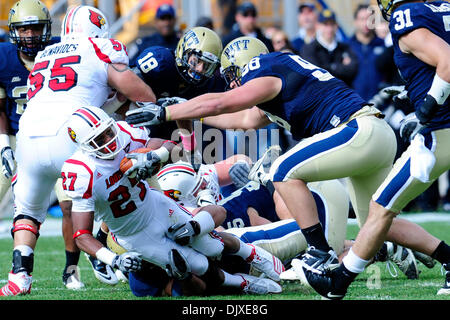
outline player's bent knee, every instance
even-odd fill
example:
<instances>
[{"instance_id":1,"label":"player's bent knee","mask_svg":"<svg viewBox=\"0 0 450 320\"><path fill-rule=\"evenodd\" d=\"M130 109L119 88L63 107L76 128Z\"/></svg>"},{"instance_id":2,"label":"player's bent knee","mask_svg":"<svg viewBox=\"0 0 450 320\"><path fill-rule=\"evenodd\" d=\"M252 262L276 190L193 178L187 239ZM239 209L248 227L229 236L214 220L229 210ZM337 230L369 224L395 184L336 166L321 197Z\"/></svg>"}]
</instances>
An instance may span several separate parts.
<instances>
[{"instance_id":1,"label":"player's bent knee","mask_svg":"<svg viewBox=\"0 0 450 320\"><path fill-rule=\"evenodd\" d=\"M40 234L39 233L40 223L34 218L30 216L22 215L20 215L15 218L13 222L13 226L11 229L11 235L14 240L14 236L15 232L20 231L28 231L32 233L36 236L36 240L38 238Z\"/></svg>"}]
</instances>

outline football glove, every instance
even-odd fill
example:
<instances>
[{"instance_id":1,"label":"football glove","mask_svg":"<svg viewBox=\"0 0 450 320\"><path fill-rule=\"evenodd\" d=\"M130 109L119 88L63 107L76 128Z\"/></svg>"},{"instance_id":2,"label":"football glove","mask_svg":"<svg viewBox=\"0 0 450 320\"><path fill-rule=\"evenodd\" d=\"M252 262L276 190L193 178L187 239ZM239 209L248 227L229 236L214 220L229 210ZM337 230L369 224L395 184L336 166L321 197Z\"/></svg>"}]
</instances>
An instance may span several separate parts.
<instances>
[{"instance_id":1,"label":"football glove","mask_svg":"<svg viewBox=\"0 0 450 320\"><path fill-rule=\"evenodd\" d=\"M400 136L405 144L408 144L421 129L425 127L425 126L421 124L415 113L409 113L400 123L400 128L399 130Z\"/></svg>"},{"instance_id":2,"label":"football glove","mask_svg":"<svg viewBox=\"0 0 450 320\"><path fill-rule=\"evenodd\" d=\"M198 222L193 220L191 220L185 223L177 223L168 228L168 237L174 241L178 244L184 246L188 245L192 243L194 237L200 233L200 226Z\"/></svg>"},{"instance_id":3,"label":"football glove","mask_svg":"<svg viewBox=\"0 0 450 320\"><path fill-rule=\"evenodd\" d=\"M168 97L164 98L161 98L157 100L156 104L162 107L166 107L172 105L185 102L186 101L187 101L186 99L178 97Z\"/></svg>"},{"instance_id":4,"label":"football glove","mask_svg":"<svg viewBox=\"0 0 450 320\"><path fill-rule=\"evenodd\" d=\"M174 249L173 249L169 251L169 264L166 265L166 269L165 270L169 277L170 277L174 278L178 280L182 280L186 279L189 275L191 271L190 265L188 263L186 259L178 250Z\"/></svg>"},{"instance_id":5,"label":"football glove","mask_svg":"<svg viewBox=\"0 0 450 320\"><path fill-rule=\"evenodd\" d=\"M131 110L127 111L125 120L130 124L136 126L136 127L157 125L162 123L166 121L166 115L165 108L151 102L135 102L138 108Z\"/></svg>"},{"instance_id":6,"label":"football glove","mask_svg":"<svg viewBox=\"0 0 450 320\"><path fill-rule=\"evenodd\" d=\"M136 179L141 180L145 180L151 176L157 164L161 162L159 155L155 151L151 151L147 153L136 153L126 154L125 157L129 159L133 159L137 162L124 173L128 176L131 174L136 171L137 171L136 175Z\"/></svg>"},{"instance_id":7,"label":"football glove","mask_svg":"<svg viewBox=\"0 0 450 320\"><path fill-rule=\"evenodd\" d=\"M120 255L117 255L113 261L112 266L113 267L122 271L123 272L138 271L141 269L142 265L142 260L139 253L134 252L126 252Z\"/></svg>"},{"instance_id":8,"label":"football glove","mask_svg":"<svg viewBox=\"0 0 450 320\"><path fill-rule=\"evenodd\" d=\"M427 125L433 118L439 106L435 98L432 96L428 94L422 103L416 111L415 113L417 118L420 122L423 125Z\"/></svg>"},{"instance_id":9,"label":"football glove","mask_svg":"<svg viewBox=\"0 0 450 320\"><path fill-rule=\"evenodd\" d=\"M5 177L9 179L13 176L16 167L14 153L12 150L10 146L5 146L1 151L2 167L2 171Z\"/></svg>"},{"instance_id":10,"label":"football glove","mask_svg":"<svg viewBox=\"0 0 450 320\"><path fill-rule=\"evenodd\" d=\"M246 185L250 180L248 179L248 175L250 171L250 166L246 161L240 160L235 163L230 167L229 172L230 177L237 188L240 188Z\"/></svg>"}]
</instances>

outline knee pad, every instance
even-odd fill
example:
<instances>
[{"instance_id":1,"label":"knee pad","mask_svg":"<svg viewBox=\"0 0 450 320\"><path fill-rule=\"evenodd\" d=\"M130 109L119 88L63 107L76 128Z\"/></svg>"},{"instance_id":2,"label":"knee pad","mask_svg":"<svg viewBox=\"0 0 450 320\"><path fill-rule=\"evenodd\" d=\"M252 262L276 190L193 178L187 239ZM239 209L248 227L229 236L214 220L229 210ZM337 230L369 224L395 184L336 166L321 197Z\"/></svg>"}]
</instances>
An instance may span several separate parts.
<instances>
[{"instance_id":1,"label":"knee pad","mask_svg":"<svg viewBox=\"0 0 450 320\"><path fill-rule=\"evenodd\" d=\"M13 219L13 226L11 230L11 235L14 240L14 233L17 231L22 230L26 230L31 232L36 235L36 239L38 238L40 234L39 232L40 224L35 218L25 215L19 215ZM22 219L26 219L30 220L35 224L38 226L36 227L30 224L24 223L17 224L16 222Z\"/></svg>"}]
</instances>

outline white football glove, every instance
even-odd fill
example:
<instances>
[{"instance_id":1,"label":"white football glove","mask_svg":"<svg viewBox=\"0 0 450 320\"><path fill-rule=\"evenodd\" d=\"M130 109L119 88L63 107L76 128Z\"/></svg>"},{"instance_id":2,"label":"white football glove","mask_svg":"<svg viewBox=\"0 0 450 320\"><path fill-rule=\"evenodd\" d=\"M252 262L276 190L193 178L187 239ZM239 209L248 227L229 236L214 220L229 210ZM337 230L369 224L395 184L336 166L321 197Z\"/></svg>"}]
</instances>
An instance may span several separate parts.
<instances>
[{"instance_id":1,"label":"white football glove","mask_svg":"<svg viewBox=\"0 0 450 320\"><path fill-rule=\"evenodd\" d=\"M126 115L126 122L137 127L144 126L148 126L157 125L162 123L166 121L166 115L165 108L151 102L134 102L139 108L127 111L125 115Z\"/></svg>"},{"instance_id":2,"label":"white football glove","mask_svg":"<svg viewBox=\"0 0 450 320\"><path fill-rule=\"evenodd\" d=\"M10 146L5 146L1 151L2 167L2 171L5 177L9 179L13 176L16 167L14 153Z\"/></svg>"},{"instance_id":3,"label":"white football glove","mask_svg":"<svg viewBox=\"0 0 450 320\"><path fill-rule=\"evenodd\" d=\"M421 124L415 113L410 113L399 123L401 124L399 130L400 136L404 142L404 143L408 143L413 140L413 139L417 133L419 133L421 129L425 127L425 126Z\"/></svg>"},{"instance_id":4,"label":"white football glove","mask_svg":"<svg viewBox=\"0 0 450 320\"><path fill-rule=\"evenodd\" d=\"M247 184L250 181L248 177L250 170L250 166L247 162L243 160L239 160L230 167L229 172L230 177L237 188L241 188Z\"/></svg>"},{"instance_id":5,"label":"white football glove","mask_svg":"<svg viewBox=\"0 0 450 320\"><path fill-rule=\"evenodd\" d=\"M136 153L126 154L125 157L129 159L133 159L137 162L124 173L128 176L131 174L136 171L137 171L136 175L136 179L140 180L144 180L151 176L153 171L156 166L161 160L158 154L153 151L146 153Z\"/></svg>"},{"instance_id":6,"label":"white football glove","mask_svg":"<svg viewBox=\"0 0 450 320\"><path fill-rule=\"evenodd\" d=\"M124 253L116 256L112 263L112 266L117 269L121 270L123 272L138 271L141 269L142 265L142 260L139 253L133 252L126 252Z\"/></svg>"},{"instance_id":7,"label":"white football glove","mask_svg":"<svg viewBox=\"0 0 450 320\"><path fill-rule=\"evenodd\" d=\"M191 220L185 223L177 223L169 227L168 232L168 237L174 241L178 244L184 246L188 245L192 243L194 237L200 233L200 226L198 222L193 220Z\"/></svg>"},{"instance_id":8,"label":"white football glove","mask_svg":"<svg viewBox=\"0 0 450 320\"><path fill-rule=\"evenodd\" d=\"M161 98L157 100L156 104L162 107L164 107L180 103L186 102L188 100L180 97L164 97L166 98Z\"/></svg>"},{"instance_id":9,"label":"white football glove","mask_svg":"<svg viewBox=\"0 0 450 320\"><path fill-rule=\"evenodd\" d=\"M174 278L179 280L183 280L187 278L191 272L191 268L186 259L177 249L173 249L169 251L169 264L167 264L165 270L169 277Z\"/></svg>"}]
</instances>

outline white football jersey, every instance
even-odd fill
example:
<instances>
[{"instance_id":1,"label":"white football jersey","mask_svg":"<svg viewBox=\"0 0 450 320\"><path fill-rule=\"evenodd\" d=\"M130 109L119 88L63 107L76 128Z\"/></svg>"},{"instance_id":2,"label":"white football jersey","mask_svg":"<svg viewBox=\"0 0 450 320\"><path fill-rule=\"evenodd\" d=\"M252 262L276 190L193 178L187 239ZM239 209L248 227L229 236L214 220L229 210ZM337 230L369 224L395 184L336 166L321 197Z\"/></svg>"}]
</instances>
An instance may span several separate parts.
<instances>
[{"instance_id":1,"label":"white football jersey","mask_svg":"<svg viewBox=\"0 0 450 320\"><path fill-rule=\"evenodd\" d=\"M104 221L112 232L123 235L129 235L141 230L146 222L150 221L151 214L150 207L149 187L147 182L129 178L119 171L121 161L128 152L135 149L144 147L148 140L148 131L143 128L133 128L124 121L117 122L120 129L121 141L125 141L126 146L113 160L102 160L79 150L70 158L65 161L61 171L63 187L66 193L72 200L72 212L95 212L95 220Z\"/></svg>"},{"instance_id":2,"label":"white football jersey","mask_svg":"<svg viewBox=\"0 0 450 320\"><path fill-rule=\"evenodd\" d=\"M102 107L111 91L107 81L107 72L108 64L115 63L120 63L128 65L129 61L125 46L117 40L100 38L79 38L79 39L62 42L49 46L37 54L34 66L28 79L28 88L27 95L28 101L26 109L19 122L19 131L28 136L45 136L54 135L62 125L76 109L82 106L91 106Z\"/></svg>"}]
</instances>

